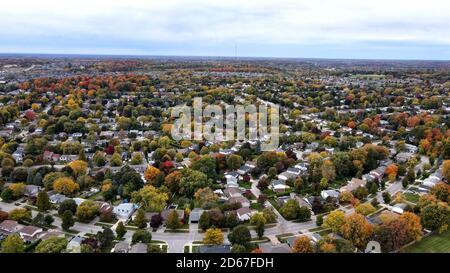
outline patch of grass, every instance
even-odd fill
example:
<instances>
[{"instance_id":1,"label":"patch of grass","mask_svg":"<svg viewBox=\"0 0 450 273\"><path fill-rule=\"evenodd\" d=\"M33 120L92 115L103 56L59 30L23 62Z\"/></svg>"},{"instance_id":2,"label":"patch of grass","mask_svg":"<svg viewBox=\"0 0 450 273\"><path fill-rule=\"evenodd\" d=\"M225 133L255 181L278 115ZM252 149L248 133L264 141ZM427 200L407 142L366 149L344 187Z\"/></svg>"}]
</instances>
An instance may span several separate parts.
<instances>
[{"instance_id":1,"label":"patch of grass","mask_svg":"<svg viewBox=\"0 0 450 273\"><path fill-rule=\"evenodd\" d=\"M322 236L322 237L331 233L331 230L329 229L324 229L326 230L322 230L317 233L321 236Z\"/></svg>"},{"instance_id":2,"label":"patch of grass","mask_svg":"<svg viewBox=\"0 0 450 273\"><path fill-rule=\"evenodd\" d=\"M315 232L323 230L323 228L321 227L318 227L310 229L307 231L314 232Z\"/></svg>"},{"instance_id":3,"label":"patch of grass","mask_svg":"<svg viewBox=\"0 0 450 273\"><path fill-rule=\"evenodd\" d=\"M167 229L163 232L172 233L189 233L189 230L171 229Z\"/></svg>"},{"instance_id":4,"label":"patch of grass","mask_svg":"<svg viewBox=\"0 0 450 273\"><path fill-rule=\"evenodd\" d=\"M37 207L29 205L25 205L24 208L26 208L30 210L38 211Z\"/></svg>"},{"instance_id":5,"label":"patch of grass","mask_svg":"<svg viewBox=\"0 0 450 273\"><path fill-rule=\"evenodd\" d=\"M251 189L252 183L250 182L243 182L239 183L239 186L244 188L247 189Z\"/></svg>"},{"instance_id":6,"label":"patch of grass","mask_svg":"<svg viewBox=\"0 0 450 273\"><path fill-rule=\"evenodd\" d=\"M260 211L263 210L264 207L259 203L255 202L257 203L253 203L250 205L250 209L256 210Z\"/></svg>"},{"instance_id":7,"label":"patch of grass","mask_svg":"<svg viewBox=\"0 0 450 273\"><path fill-rule=\"evenodd\" d=\"M408 193L404 193L404 196L406 200L412 203L416 203L415 204L419 201L420 196L417 194L415 194L407 192Z\"/></svg>"},{"instance_id":8,"label":"patch of grass","mask_svg":"<svg viewBox=\"0 0 450 273\"><path fill-rule=\"evenodd\" d=\"M287 238L294 236L294 234L292 233L284 233L286 234L282 234L276 235L276 237L281 243L285 243Z\"/></svg>"},{"instance_id":9,"label":"patch of grass","mask_svg":"<svg viewBox=\"0 0 450 273\"><path fill-rule=\"evenodd\" d=\"M140 229L136 226L130 226L128 225L124 227L128 230L136 230Z\"/></svg>"},{"instance_id":10,"label":"patch of grass","mask_svg":"<svg viewBox=\"0 0 450 273\"><path fill-rule=\"evenodd\" d=\"M441 234L434 234L422 239L422 240L405 249L403 252L412 253L450 253L450 230L448 230Z\"/></svg>"},{"instance_id":11,"label":"patch of grass","mask_svg":"<svg viewBox=\"0 0 450 273\"><path fill-rule=\"evenodd\" d=\"M108 227L112 227L113 225L113 224L101 222L98 222L94 224L95 226Z\"/></svg>"},{"instance_id":12,"label":"patch of grass","mask_svg":"<svg viewBox=\"0 0 450 273\"><path fill-rule=\"evenodd\" d=\"M151 242L149 243L154 244L166 244L166 242L164 241L155 240L151 240Z\"/></svg>"}]
</instances>

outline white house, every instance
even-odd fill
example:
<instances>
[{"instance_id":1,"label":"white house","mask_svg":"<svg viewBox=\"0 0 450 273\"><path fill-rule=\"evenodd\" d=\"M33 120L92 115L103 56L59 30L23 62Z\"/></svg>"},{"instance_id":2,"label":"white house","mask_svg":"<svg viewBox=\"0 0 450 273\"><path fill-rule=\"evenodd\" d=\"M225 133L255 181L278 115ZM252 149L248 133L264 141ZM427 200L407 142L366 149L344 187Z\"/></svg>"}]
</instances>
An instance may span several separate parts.
<instances>
[{"instance_id":1,"label":"white house","mask_svg":"<svg viewBox=\"0 0 450 273\"><path fill-rule=\"evenodd\" d=\"M137 205L132 203L123 203L116 206L114 207L113 212L116 216L122 219L127 219L131 217L131 216L137 208Z\"/></svg>"},{"instance_id":2,"label":"white house","mask_svg":"<svg viewBox=\"0 0 450 273\"><path fill-rule=\"evenodd\" d=\"M329 197L339 199L339 191L333 190L325 190L321 191L321 197L326 200Z\"/></svg>"}]
</instances>

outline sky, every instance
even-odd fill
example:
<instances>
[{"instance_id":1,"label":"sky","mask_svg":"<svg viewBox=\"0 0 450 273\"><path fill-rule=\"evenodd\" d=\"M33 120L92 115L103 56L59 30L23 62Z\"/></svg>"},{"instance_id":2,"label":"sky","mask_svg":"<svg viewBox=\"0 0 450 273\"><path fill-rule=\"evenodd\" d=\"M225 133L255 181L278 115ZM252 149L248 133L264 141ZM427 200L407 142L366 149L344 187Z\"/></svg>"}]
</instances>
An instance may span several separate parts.
<instances>
[{"instance_id":1,"label":"sky","mask_svg":"<svg viewBox=\"0 0 450 273\"><path fill-rule=\"evenodd\" d=\"M33 0L2 0L0 11L0 53L41 53L74 54L214 56L321 58L392 59L450 59L450 0L379 0L375 1L357 0L160 0L79 0L75 1Z\"/></svg>"}]
</instances>

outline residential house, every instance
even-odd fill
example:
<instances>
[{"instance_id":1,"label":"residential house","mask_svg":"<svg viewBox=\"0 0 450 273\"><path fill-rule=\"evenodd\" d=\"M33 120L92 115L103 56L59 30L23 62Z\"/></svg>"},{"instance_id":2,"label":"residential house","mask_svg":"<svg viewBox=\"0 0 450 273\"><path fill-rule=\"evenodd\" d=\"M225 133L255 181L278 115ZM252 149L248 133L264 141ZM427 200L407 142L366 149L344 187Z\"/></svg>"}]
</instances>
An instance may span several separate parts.
<instances>
[{"instance_id":1,"label":"residential house","mask_svg":"<svg viewBox=\"0 0 450 273\"><path fill-rule=\"evenodd\" d=\"M11 220L4 220L4 221L0 223L0 233L7 234L7 235L9 234L18 232L21 227L18 223L17 221Z\"/></svg>"},{"instance_id":2,"label":"residential house","mask_svg":"<svg viewBox=\"0 0 450 273\"><path fill-rule=\"evenodd\" d=\"M410 158L414 156L414 154L412 153L401 152L403 153L398 153L396 156L396 161L400 163L406 163Z\"/></svg>"},{"instance_id":3,"label":"residential house","mask_svg":"<svg viewBox=\"0 0 450 273\"><path fill-rule=\"evenodd\" d=\"M40 190L40 187L35 185L26 185L25 188L24 196L29 197L36 197Z\"/></svg>"},{"instance_id":4,"label":"residential house","mask_svg":"<svg viewBox=\"0 0 450 273\"><path fill-rule=\"evenodd\" d=\"M255 213L250 210L250 209L246 207L243 207L236 210L236 214L237 218L241 221L245 221L250 220L251 216Z\"/></svg>"},{"instance_id":5,"label":"residential house","mask_svg":"<svg viewBox=\"0 0 450 273\"><path fill-rule=\"evenodd\" d=\"M332 198L336 198L334 199L339 200L339 193L340 195L339 191L335 190L324 190L322 191L321 192L321 196L325 201L328 197Z\"/></svg>"},{"instance_id":6,"label":"residential house","mask_svg":"<svg viewBox=\"0 0 450 273\"><path fill-rule=\"evenodd\" d=\"M242 193L238 188L234 187L229 187L225 189L224 190L223 192L226 198L237 197L242 195Z\"/></svg>"},{"instance_id":7,"label":"residential house","mask_svg":"<svg viewBox=\"0 0 450 273\"><path fill-rule=\"evenodd\" d=\"M250 203L248 199L242 196L237 196L239 197L232 197L228 199L228 203L230 204L239 203L243 206L241 207L250 207Z\"/></svg>"},{"instance_id":8,"label":"residential house","mask_svg":"<svg viewBox=\"0 0 450 273\"><path fill-rule=\"evenodd\" d=\"M38 235L43 232L43 229L38 227L32 226L23 226L18 232L22 239L27 242L32 242L38 239L39 239L39 237Z\"/></svg>"},{"instance_id":9,"label":"residential house","mask_svg":"<svg viewBox=\"0 0 450 273\"><path fill-rule=\"evenodd\" d=\"M288 244L284 243L276 245L272 245L271 241L266 243L262 243L258 244L259 249L263 252L261 253L291 253L291 249Z\"/></svg>"},{"instance_id":10,"label":"residential house","mask_svg":"<svg viewBox=\"0 0 450 273\"><path fill-rule=\"evenodd\" d=\"M343 193L341 192L347 191L351 192L357 189L358 187L365 186L366 182L366 181L356 178L352 178L351 181L349 181L347 185L340 188L340 192Z\"/></svg>"},{"instance_id":11,"label":"residential house","mask_svg":"<svg viewBox=\"0 0 450 273\"><path fill-rule=\"evenodd\" d=\"M130 203L123 203L116 206L114 207L113 212L118 218L127 220L128 219L129 219L138 207L136 204Z\"/></svg>"},{"instance_id":12,"label":"residential house","mask_svg":"<svg viewBox=\"0 0 450 273\"><path fill-rule=\"evenodd\" d=\"M283 192L290 188L287 184L286 186L286 181L282 180L273 180L269 186L269 188L275 192Z\"/></svg>"},{"instance_id":13,"label":"residential house","mask_svg":"<svg viewBox=\"0 0 450 273\"><path fill-rule=\"evenodd\" d=\"M80 253L81 251L81 246L83 239L82 237L76 236L69 241L69 242L66 248L67 252L72 253Z\"/></svg>"}]
</instances>

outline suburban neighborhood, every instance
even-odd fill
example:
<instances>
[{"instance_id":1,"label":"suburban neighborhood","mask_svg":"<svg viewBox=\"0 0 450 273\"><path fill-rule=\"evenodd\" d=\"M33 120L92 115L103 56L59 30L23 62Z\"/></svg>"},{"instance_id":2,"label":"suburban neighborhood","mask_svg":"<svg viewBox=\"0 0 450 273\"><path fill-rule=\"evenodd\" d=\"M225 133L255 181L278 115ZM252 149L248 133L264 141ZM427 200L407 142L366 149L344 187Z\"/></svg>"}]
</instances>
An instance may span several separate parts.
<instances>
[{"instance_id":1,"label":"suburban neighborhood","mask_svg":"<svg viewBox=\"0 0 450 273\"><path fill-rule=\"evenodd\" d=\"M342 61L338 60L264 60L151 58L147 59L31 58L2 57L0 63L0 253L350 253L450 252L449 214L450 148L449 62ZM191 105L195 97L223 109L230 105L280 105L279 148L263 152L260 147L267 139L265 135L242 141L175 140L171 134L175 121L170 112L178 105ZM244 119L247 125L251 117L247 114ZM204 116L205 122L213 118Z\"/></svg>"}]
</instances>

